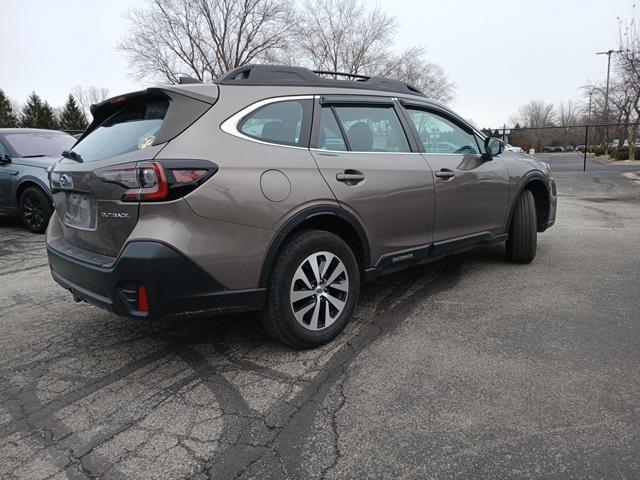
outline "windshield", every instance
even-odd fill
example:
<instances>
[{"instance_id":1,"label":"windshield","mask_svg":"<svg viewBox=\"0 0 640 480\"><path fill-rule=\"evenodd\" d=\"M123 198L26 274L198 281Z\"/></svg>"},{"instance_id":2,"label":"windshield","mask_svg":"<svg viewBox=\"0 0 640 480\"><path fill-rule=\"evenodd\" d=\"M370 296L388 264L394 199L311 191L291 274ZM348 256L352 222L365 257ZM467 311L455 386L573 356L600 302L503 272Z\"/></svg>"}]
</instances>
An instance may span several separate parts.
<instances>
[{"instance_id":1,"label":"windshield","mask_svg":"<svg viewBox=\"0 0 640 480\"><path fill-rule=\"evenodd\" d=\"M44 131L42 132L22 132L8 133L4 135L5 140L20 157L26 157L49 156L60 157L63 151L71 148L76 140L70 135L60 132L52 132Z\"/></svg>"},{"instance_id":2,"label":"windshield","mask_svg":"<svg viewBox=\"0 0 640 480\"><path fill-rule=\"evenodd\" d=\"M146 148L154 144L156 134L162 126L169 104L168 100L154 100L149 102L138 103L124 107L110 117L78 143L73 150L80 155L85 162L96 161Z\"/></svg>"}]
</instances>

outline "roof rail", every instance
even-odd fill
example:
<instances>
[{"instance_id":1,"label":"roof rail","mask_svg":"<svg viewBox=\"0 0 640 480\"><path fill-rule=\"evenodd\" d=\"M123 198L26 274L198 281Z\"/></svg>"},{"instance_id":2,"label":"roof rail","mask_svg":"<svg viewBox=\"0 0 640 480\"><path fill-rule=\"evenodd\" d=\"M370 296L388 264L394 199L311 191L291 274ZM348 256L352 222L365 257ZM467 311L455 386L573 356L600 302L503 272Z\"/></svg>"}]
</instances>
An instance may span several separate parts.
<instances>
[{"instance_id":1,"label":"roof rail","mask_svg":"<svg viewBox=\"0 0 640 480\"><path fill-rule=\"evenodd\" d=\"M357 81L365 81L370 79L372 77L358 74L354 74L342 72L331 71L317 70L313 70L313 74L314 73L320 76L326 75L335 79L339 79L336 77L347 77L347 79L351 79Z\"/></svg>"},{"instance_id":2,"label":"roof rail","mask_svg":"<svg viewBox=\"0 0 640 480\"><path fill-rule=\"evenodd\" d=\"M182 76L178 78L178 84L199 84L203 83L201 80L193 78L189 76Z\"/></svg>"},{"instance_id":3,"label":"roof rail","mask_svg":"<svg viewBox=\"0 0 640 480\"><path fill-rule=\"evenodd\" d=\"M422 95L421 91L409 84L401 81L389 78L320 70L313 71L303 67L262 64L249 64L232 70L218 78L215 83L226 85L252 85L303 86L368 89ZM349 80L340 79L337 77L345 77ZM334 78L325 78L329 76Z\"/></svg>"}]
</instances>

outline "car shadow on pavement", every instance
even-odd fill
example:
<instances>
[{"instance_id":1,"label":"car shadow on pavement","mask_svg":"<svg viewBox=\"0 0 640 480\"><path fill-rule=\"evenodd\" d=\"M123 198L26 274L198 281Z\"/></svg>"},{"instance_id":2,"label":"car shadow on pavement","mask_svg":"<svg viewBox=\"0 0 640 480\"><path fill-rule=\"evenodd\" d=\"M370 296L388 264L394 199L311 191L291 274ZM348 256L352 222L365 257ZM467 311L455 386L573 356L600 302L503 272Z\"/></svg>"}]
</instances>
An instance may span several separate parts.
<instances>
[{"instance_id":1,"label":"car shadow on pavement","mask_svg":"<svg viewBox=\"0 0 640 480\"><path fill-rule=\"evenodd\" d=\"M20 218L12 215L0 214L0 228L19 228L28 231L26 227L23 224Z\"/></svg>"}]
</instances>

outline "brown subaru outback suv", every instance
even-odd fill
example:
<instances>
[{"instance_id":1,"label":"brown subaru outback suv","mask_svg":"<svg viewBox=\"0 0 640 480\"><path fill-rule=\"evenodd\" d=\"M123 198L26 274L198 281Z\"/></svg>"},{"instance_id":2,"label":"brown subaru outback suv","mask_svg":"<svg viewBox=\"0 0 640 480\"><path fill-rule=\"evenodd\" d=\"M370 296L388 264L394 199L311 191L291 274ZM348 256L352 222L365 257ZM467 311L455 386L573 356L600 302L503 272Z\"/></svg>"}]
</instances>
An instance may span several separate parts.
<instances>
[{"instance_id":1,"label":"brown subaru outback suv","mask_svg":"<svg viewBox=\"0 0 640 480\"><path fill-rule=\"evenodd\" d=\"M294 67L249 65L230 72L211 85L191 83L153 88L112 98L92 107L93 122L74 147L49 171L55 211L47 231L47 248L53 278L75 297L120 315L141 319L228 306L261 308L263 325L273 337L299 349L329 342L346 326L355 309L361 284L386 274L490 242L506 242L506 257L518 263L532 262L536 252L536 235L555 223L556 187L548 165L526 155L503 151L500 140L487 138L452 111L427 99L412 86L395 80L373 77L351 77Z\"/></svg>"}]
</instances>

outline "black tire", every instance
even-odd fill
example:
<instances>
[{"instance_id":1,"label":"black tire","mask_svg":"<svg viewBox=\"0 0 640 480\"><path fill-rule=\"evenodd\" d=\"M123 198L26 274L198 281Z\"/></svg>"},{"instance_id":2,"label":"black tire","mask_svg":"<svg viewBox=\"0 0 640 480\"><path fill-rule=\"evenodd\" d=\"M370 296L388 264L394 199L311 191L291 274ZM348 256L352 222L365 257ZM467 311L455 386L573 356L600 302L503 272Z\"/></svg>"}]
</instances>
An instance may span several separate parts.
<instances>
[{"instance_id":1,"label":"black tire","mask_svg":"<svg viewBox=\"0 0 640 480\"><path fill-rule=\"evenodd\" d=\"M22 221L29 230L34 233L44 233L47 227L50 218L53 212L53 206L47 194L41 189L37 187L28 187L22 193L19 200L19 204Z\"/></svg>"},{"instance_id":2,"label":"black tire","mask_svg":"<svg viewBox=\"0 0 640 480\"><path fill-rule=\"evenodd\" d=\"M286 242L276 258L271 272L265 307L260 316L261 323L271 337L296 349L312 348L328 343L340 333L351 318L358 300L360 281L360 271L354 254L348 245L338 236L330 232L319 230L308 230L296 234ZM346 271L348 286L348 291L343 298L344 308L329 325L317 330L312 330L303 326L294 314L294 306L291 302L291 291L295 275L298 270L311 255L322 254L319 252L328 252L336 256ZM312 302L317 302L325 305L318 307L320 312L327 308L327 299L317 298L314 293ZM326 276L330 267L326 265L325 270ZM332 287L327 286L327 292Z\"/></svg>"},{"instance_id":3,"label":"black tire","mask_svg":"<svg viewBox=\"0 0 640 480\"><path fill-rule=\"evenodd\" d=\"M536 257L537 237L537 217L535 201L532 191L524 190L517 199L513 211L506 248L507 259L515 263L530 263Z\"/></svg>"}]
</instances>

